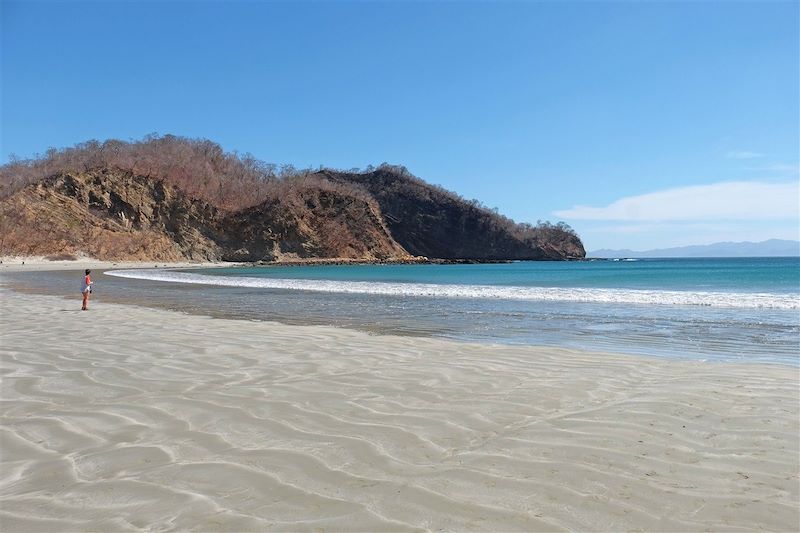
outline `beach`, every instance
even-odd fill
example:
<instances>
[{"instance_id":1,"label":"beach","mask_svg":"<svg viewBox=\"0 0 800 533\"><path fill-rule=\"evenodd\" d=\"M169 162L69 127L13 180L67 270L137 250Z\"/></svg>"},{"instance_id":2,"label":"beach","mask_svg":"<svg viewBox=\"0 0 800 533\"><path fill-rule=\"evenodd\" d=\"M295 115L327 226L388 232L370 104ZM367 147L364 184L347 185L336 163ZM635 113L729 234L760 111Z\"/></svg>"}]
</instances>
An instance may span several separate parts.
<instances>
[{"instance_id":1,"label":"beach","mask_svg":"<svg viewBox=\"0 0 800 533\"><path fill-rule=\"evenodd\" d=\"M374 335L348 329L214 318L93 300L89 312L80 312L80 300L1 290L2 411L0 528L4 531L403 531L407 530L490 531L599 531L796 530L800 524L799 438L800 396L798 369L792 366L685 361L545 347L478 344L433 338Z\"/></svg>"}]
</instances>

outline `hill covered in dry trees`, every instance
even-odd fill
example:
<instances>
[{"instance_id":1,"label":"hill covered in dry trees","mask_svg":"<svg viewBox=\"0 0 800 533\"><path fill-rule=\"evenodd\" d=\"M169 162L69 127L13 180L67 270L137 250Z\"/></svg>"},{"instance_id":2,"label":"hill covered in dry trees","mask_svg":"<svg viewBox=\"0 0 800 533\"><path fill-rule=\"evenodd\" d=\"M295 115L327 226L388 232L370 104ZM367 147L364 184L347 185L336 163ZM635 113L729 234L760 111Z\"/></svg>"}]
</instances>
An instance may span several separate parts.
<instances>
[{"instance_id":1,"label":"hill covered in dry trees","mask_svg":"<svg viewBox=\"0 0 800 533\"><path fill-rule=\"evenodd\" d=\"M212 141L152 135L140 141L91 141L61 150L52 149L30 160L13 160L0 168L0 255L48 255L81 254L108 260L198 260L273 261L301 259L334 258L369 261L410 260L416 257L477 260L582 258L585 253L579 237L566 224L518 224L481 205L414 177L403 167L384 165L362 171L304 170L261 162L249 154L227 153Z\"/></svg>"}]
</instances>

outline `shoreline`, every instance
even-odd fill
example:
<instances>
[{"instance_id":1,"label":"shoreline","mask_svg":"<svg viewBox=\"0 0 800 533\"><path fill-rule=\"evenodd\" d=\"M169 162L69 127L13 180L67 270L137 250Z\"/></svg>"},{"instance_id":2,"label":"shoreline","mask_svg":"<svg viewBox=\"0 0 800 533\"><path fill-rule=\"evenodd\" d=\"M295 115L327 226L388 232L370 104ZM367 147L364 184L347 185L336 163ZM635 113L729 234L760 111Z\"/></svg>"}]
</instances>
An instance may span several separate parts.
<instances>
[{"instance_id":1,"label":"shoreline","mask_svg":"<svg viewBox=\"0 0 800 533\"><path fill-rule=\"evenodd\" d=\"M24 295L2 288L3 437L0 524L4 530L165 528L242 531L327 529L340 530L608 530L793 529L800 518L798 487L800 380L797 369L774 365L670 360L556 348L473 344L433 338L378 336L347 329L215 318L98 301L84 314L55 296Z\"/></svg>"},{"instance_id":2,"label":"shoreline","mask_svg":"<svg viewBox=\"0 0 800 533\"><path fill-rule=\"evenodd\" d=\"M139 312L149 312L208 320L249 324L261 324L267 327L297 329L296 335L302 336L307 328L312 335L315 329L331 332L340 332L377 339L412 341L417 340L478 349L483 348L491 350L529 350L536 353L557 352L580 355L587 358L614 359L630 359L630 363L656 364L717 365L760 368L764 366L794 372L800 386L800 367L772 361L738 361L723 359L710 359L678 358L639 353L619 352L539 344L507 344L499 342L483 342L454 338L425 335L410 335L325 324L304 324L265 319L239 318L208 313L180 311L158 306L151 307L135 303L116 301L109 302L93 297L90 311L96 311L95 306L99 304L105 309L135 310ZM33 292L21 291L7 284L3 284L0 277L0 295L7 293L28 297L51 299L61 302L80 303L80 298L49 292ZM197 268L226 267L217 263L164 263L161 267L153 266L148 268L187 268L187 265L202 265ZM147 263L124 263L114 268L126 268L147 269ZM69 267L38 270L43 272L71 270ZM106 267L93 263L98 270L105 272Z\"/></svg>"},{"instance_id":3,"label":"shoreline","mask_svg":"<svg viewBox=\"0 0 800 533\"><path fill-rule=\"evenodd\" d=\"M433 335L428 333L401 333L366 327L316 323L304 323L293 320L281 320L265 318L245 318L210 312L178 310L156 304L144 304L136 302L128 302L117 299L106 302L94 295L91 301L92 308L98 303L104 306L117 306L134 308L225 321L243 321L292 328L328 328L376 337L384 337L388 338L432 340L459 345L470 345L488 347L492 349L511 349L550 350L580 353L587 356L610 357L630 357L647 361L657 361L709 365L742 365L757 368L764 366L796 370L798 374L798 384L800 384L800 368L798 364L768 360L751 360L743 361L721 358L699 358L692 356L683 357L656 353L615 351L611 349L590 349L583 347L565 346L553 344L507 343L490 340L483 341L463 338ZM65 302L79 301L76 297L39 288L35 289L22 289L12 284L3 283L1 270L0 273L0 294L4 291L14 293L55 298ZM155 269L178 269L187 268L187 263L167 263L160 267L146 266L147 264L134 263L129 266L115 266L115 268ZM57 272L71 269L66 264L65 268L42 269L37 272ZM205 263L201 268L226 267L215 263ZM95 268L102 273L106 273L105 266ZM25 272L22 270L13 270L12 272Z\"/></svg>"},{"instance_id":4,"label":"shoreline","mask_svg":"<svg viewBox=\"0 0 800 533\"><path fill-rule=\"evenodd\" d=\"M81 270L88 268L94 270L130 269L181 268L207 268L240 266L244 263L228 262L196 262L192 261L178 262L146 261L106 261L86 257L73 260L53 260L40 256L1 256L0 261L0 274L4 271L9 272L40 271Z\"/></svg>"},{"instance_id":5,"label":"shoreline","mask_svg":"<svg viewBox=\"0 0 800 533\"><path fill-rule=\"evenodd\" d=\"M342 289L316 291L313 281L299 285L288 282L278 285L270 297L244 301L243 291L222 292L217 286L226 283L161 283L173 281L172 277L192 274L173 274L170 270L199 269L215 278L213 268L231 268L231 263L200 263L99 262L91 259L55 262L39 258L22 266L18 257L17 262L0 264L0 276L8 287L23 293L70 296L74 286L67 278L86 267L93 268L101 287L101 294L93 297L120 304L140 305L148 308L172 310L203 316L276 322L288 325L307 325L322 324L374 334L437 338L460 342L507 346L560 347L595 352L632 354L651 358L736 363L743 359L759 364L775 364L797 368L796 339L786 327L772 344L748 344L745 334L732 329L725 344L697 344L693 339L706 325L707 313L703 304L687 308L700 323L690 328L679 325L688 319L684 313L676 324L684 330L652 330L647 314L639 322L610 324L621 330L604 336L602 329L597 336L591 322L584 326L570 321L570 313L583 311L568 308L583 304L568 298L585 298L582 294L570 295L549 305L546 310L562 321L533 326L528 335L518 333L524 320L549 320L543 312L515 317L511 324L494 322L494 330L485 329L487 322L479 322L476 334L470 334L469 313L463 314L459 298L443 298L437 305L442 314L438 320L427 311L424 297L419 305L407 301L399 308L392 302L355 292L356 297ZM108 270L143 269L138 275L118 277ZM656 342L637 342L643 333L656 336ZM589 303L596 307L605 303L599 295ZM640 299L639 291L631 290L632 297ZM281 294L283 286L288 286L291 293ZM652 316L659 316L660 311L652 311ZM554 296L545 293L545 300ZM718 315L726 311L720 307Z\"/></svg>"},{"instance_id":6,"label":"shoreline","mask_svg":"<svg viewBox=\"0 0 800 533\"><path fill-rule=\"evenodd\" d=\"M37 270L41 271L92 268L202 268L225 267L260 267L364 265L411 265L415 264L434 265L478 264L506 264L518 261L531 261L552 262L560 260L532 259L517 260L511 259L443 259L418 257L378 260L368 260L344 258L304 258L269 261L183 261L176 262L150 261L101 260L88 257L82 257L74 259L50 259L45 256L0 256L0 272L4 269L8 271ZM568 262L591 261L604 261L605 259L569 258L563 260Z\"/></svg>"}]
</instances>

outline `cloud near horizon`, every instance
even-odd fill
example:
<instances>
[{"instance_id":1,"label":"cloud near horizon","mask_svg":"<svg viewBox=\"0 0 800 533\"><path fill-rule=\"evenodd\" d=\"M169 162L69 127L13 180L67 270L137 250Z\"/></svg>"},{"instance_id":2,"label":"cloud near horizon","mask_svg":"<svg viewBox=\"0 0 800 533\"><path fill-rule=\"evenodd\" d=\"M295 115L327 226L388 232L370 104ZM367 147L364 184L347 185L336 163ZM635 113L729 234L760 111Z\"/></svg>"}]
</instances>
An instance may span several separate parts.
<instances>
[{"instance_id":1,"label":"cloud near horizon","mask_svg":"<svg viewBox=\"0 0 800 533\"><path fill-rule=\"evenodd\" d=\"M783 220L800 218L800 184L796 181L774 183L751 181L738 181L674 188L635 196L625 197L603 207L576 206L570 209L555 211L554 215L570 220L661 221L724 220Z\"/></svg>"}]
</instances>

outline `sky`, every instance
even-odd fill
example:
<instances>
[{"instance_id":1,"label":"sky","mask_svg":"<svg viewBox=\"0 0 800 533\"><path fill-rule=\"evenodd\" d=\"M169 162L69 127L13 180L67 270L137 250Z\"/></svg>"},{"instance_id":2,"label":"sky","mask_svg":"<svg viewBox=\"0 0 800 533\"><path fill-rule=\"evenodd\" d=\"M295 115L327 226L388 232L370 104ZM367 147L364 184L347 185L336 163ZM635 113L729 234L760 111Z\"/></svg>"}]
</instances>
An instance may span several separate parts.
<instances>
[{"instance_id":1,"label":"sky","mask_svg":"<svg viewBox=\"0 0 800 533\"><path fill-rule=\"evenodd\" d=\"M518 221L563 220L579 231L587 249L626 248L637 250L725 241L800 239L799 147L800 139L800 2L755 2L307 2L47 2L2 0L0 15L1 90L0 163L91 139L138 139L153 132L211 139L225 147L269 162L348 169L387 162L406 166L415 175L481 202Z\"/></svg>"}]
</instances>

